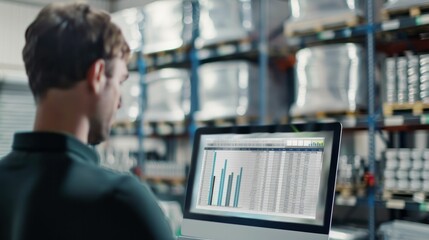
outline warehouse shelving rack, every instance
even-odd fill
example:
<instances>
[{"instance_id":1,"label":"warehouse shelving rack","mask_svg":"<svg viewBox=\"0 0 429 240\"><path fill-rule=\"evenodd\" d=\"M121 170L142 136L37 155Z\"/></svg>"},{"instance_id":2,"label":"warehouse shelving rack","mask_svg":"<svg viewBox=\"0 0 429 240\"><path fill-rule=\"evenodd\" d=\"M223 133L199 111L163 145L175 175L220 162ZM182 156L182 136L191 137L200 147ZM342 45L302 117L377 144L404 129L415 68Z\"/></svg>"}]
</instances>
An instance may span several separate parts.
<instances>
[{"instance_id":1,"label":"warehouse shelving rack","mask_svg":"<svg viewBox=\"0 0 429 240\"><path fill-rule=\"evenodd\" d=\"M223 59L251 59L258 62L259 70L260 105L259 112L259 116L266 116L266 84L265 80L267 75L270 55L278 56L285 53L285 49L270 49L268 46L268 39L282 34L282 26L269 37L265 34L266 30L266 18L267 1L260 1L259 12L262 20L257 27L260 34L258 39L248 39L248 38L200 48L196 47L196 40L199 35L199 5L198 0L192 0L192 7L193 23L192 40L190 44L181 48L162 52L158 52L146 55L140 52L135 59L137 63L131 63L130 66L136 67L140 74L140 86L142 90L140 100L141 110L137 120L136 129L136 133L139 143L139 151L138 155L139 165L143 170L146 161L143 146L144 137L150 136L144 130L144 124L143 113L145 108L146 96L145 74L149 71L170 67L185 67L191 70L191 107L189 115L185 122L187 133L183 134L172 134L167 137L172 138L181 138L186 137L192 142L194 133L198 126L193 116L195 112L199 109L198 88L199 81L197 72L201 63L217 61ZM260 124L266 123L265 117L261 117L256 121ZM165 135L155 133L150 135L152 137L165 137ZM177 194L172 194L171 199L178 200ZM161 198L166 200L166 193Z\"/></svg>"},{"instance_id":2,"label":"warehouse shelving rack","mask_svg":"<svg viewBox=\"0 0 429 240\"><path fill-rule=\"evenodd\" d=\"M366 24L334 30L327 30L302 36L288 38L288 45L296 49L308 46L339 42L357 41L366 43L368 94L368 114L364 116L348 116L319 119L311 119L311 121L338 121L342 123L345 131L368 131L369 138L368 145L368 154L369 170L371 174L376 175L376 147L375 137L378 132L382 130L393 132L409 131L429 129L429 115L425 114L418 116L409 115L383 116L379 110L376 100L375 74L376 58L376 43L384 38L385 34L393 34L400 31L429 26L429 14L413 17L401 17L396 19L379 22L375 22L375 8L373 0L366 0L366 13L367 19ZM247 39L199 49L195 45L195 41L198 36L198 1L194 0L193 7L194 26L192 42L188 48L169 51L161 54L157 53L145 56L140 54L137 60L137 65L141 74L142 100L142 110L144 109L145 95L144 73L149 69L157 69L175 66L188 66L191 70L191 112L187 122L189 135L191 139L198 124L194 121L193 114L199 108L197 95L198 91L198 78L197 71L200 63L214 60L246 56L257 57L258 64L260 69L259 84L261 98L258 123L265 124L266 107L266 86L265 77L267 73L269 59L272 55L267 42L265 21L264 17L267 1L261 1L260 11L261 17L258 28L260 33L258 41L251 41ZM368 195L364 198L354 198L346 200L337 198L336 204L344 206L352 206L363 205L368 207L368 227L371 240L376 239L376 223L375 207L383 207L389 209L401 209L415 211L429 212L429 203L424 202L396 201L388 201L376 199L377 189L373 187L368 189ZM139 141L140 164L144 167L144 157L142 143L145 136L141 122L137 130ZM295 120L290 120L291 124L309 120ZM138 121L143 121L141 114ZM281 34L280 29L276 34Z\"/></svg>"},{"instance_id":3,"label":"warehouse shelving rack","mask_svg":"<svg viewBox=\"0 0 429 240\"><path fill-rule=\"evenodd\" d=\"M364 130L368 131L369 139L368 144L369 150L368 154L369 170L372 175L376 174L376 147L375 136L378 131L385 130L391 132L400 132L429 129L429 115L424 113L416 116L412 115L383 116L377 109L375 82L376 50L376 43L383 40L388 35L393 35L398 32L425 27L429 26L429 14L425 14L418 16L408 16L380 22L378 23L374 21L375 8L373 0L366 0L366 7L367 22L361 25L334 30L327 30L289 39L288 41L291 46L298 48L307 46L318 45L336 42L357 41L365 41L367 49L366 55L367 65L368 97L368 112L367 116L349 117L338 117L330 119L324 119L321 121L338 121L343 123L345 131L349 131ZM384 200L376 199L377 193L377 189L373 187L367 190L367 197L363 198L354 197L346 199L337 196L336 204L343 206L359 206L363 205L368 207L368 227L370 239L372 240L376 239L376 220L375 207L384 208L424 212L428 212L428 202L417 202L413 201L396 199L392 200Z\"/></svg>"},{"instance_id":4,"label":"warehouse shelving rack","mask_svg":"<svg viewBox=\"0 0 429 240\"><path fill-rule=\"evenodd\" d=\"M185 66L191 69L191 111L187 120L189 124L188 128L191 136L197 127L197 123L194 120L193 113L199 109L198 92L198 78L197 71L200 64L206 62L214 61L219 59L232 58L257 58L260 70L259 77L260 97L260 103L259 116L266 116L266 85L265 80L267 73L270 50L268 46L266 34L260 34L259 39L255 40L244 39L220 44L202 48L198 48L195 43L199 33L198 27L199 5L197 0L192 2L193 10L193 29L192 40L189 46L184 47L180 49L172 50L143 56L142 54L137 58L139 62L137 65L142 76L141 81L142 88L145 89L144 76L148 69L153 70L169 67L180 66ZM267 1L260 1L260 12L262 21L259 22L258 29L260 33L264 33L266 26L265 18ZM141 139L145 136L142 129L138 130ZM260 117L258 122L262 124L266 121L264 117ZM143 121L143 116L139 115L139 121ZM270 52L283 52L277 49ZM144 103L144 96L142 96L142 103ZM283 33L280 31L275 31L279 34ZM142 128L142 123L139 127Z\"/></svg>"}]
</instances>

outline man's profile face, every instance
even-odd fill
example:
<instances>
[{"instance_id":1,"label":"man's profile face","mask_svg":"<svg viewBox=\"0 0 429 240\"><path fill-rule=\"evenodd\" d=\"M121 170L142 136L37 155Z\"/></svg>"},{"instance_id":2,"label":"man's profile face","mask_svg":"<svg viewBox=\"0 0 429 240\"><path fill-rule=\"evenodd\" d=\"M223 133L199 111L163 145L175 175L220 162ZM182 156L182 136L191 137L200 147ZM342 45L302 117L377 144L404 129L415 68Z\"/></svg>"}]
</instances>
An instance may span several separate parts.
<instances>
[{"instance_id":1,"label":"man's profile face","mask_svg":"<svg viewBox=\"0 0 429 240\"><path fill-rule=\"evenodd\" d=\"M112 68L112 73L110 77L105 76L106 78L106 84L104 88L100 93L97 100L96 107L95 111L90 119L90 129L88 139L88 143L93 145L98 144L108 138L112 124L113 124L116 111L120 108L121 100L121 85L128 77L128 73L126 61L122 59L116 58L109 62L106 66Z\"/></svg>"}]
</instances>

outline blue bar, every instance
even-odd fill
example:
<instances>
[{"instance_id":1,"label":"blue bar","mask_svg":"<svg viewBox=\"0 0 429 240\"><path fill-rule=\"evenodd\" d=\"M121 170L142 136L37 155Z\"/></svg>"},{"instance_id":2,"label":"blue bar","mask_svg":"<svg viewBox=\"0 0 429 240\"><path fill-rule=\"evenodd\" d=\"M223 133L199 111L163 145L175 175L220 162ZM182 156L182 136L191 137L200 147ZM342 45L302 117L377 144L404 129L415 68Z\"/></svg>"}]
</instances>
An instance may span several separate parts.
<instances>
[{"instance_id":1,"label":"blue bar","mask_svg":"<svg viewBox=\"0 0 429 240\"><path fill-rule=\"evenodd\" d=\"M229 175L228 182L226 201L225 206L229 207L230 206L231 198L232 185L234 174L235 173L231 173L231 175Z\"/></svg>"},{"instance_id":2,"label":"blue bar","mask_svg":"<svg viewBox=\"0 0 429 240\"><path fill-rule=\"evenodd\" d=\"M226 171L227 167L227 160L225 160L224 167L222 171L222 176L220 190L220 197L218 202L218 206L221 206L222 204L223 195L225 180Z\"/></svg>"},{"instance_id":3,"label":"blue bar","mask_svg":"<svg viewBox=\"0 0 429 240\"><path fill-rule=\"evenodd\" d=\"M208 205L211 205L212 200L213 196L212 194L213 192L213 180L216 161L216 153L218 152L214 152L214 155L213 164L210 183L210 187L208 201Z\"/></svg>"},{"instance_id":4,"label":"blue bar","mask_svg":"<svg viewBox=\"0 0 429 240\"><path fill-rule=\"evenodd\" d=\"M234 202L233 207L237 207L238 194L239 186L240 179L240 175L237 175L236 185L234 198Z\"/></svg>"},{"instance_id":5,"label":"blue bar","mask_svg":"<svg viewBox=\"0 0 429 240\"><path fill-rule=\"evenodd\" d=\"M221 206L222 196L223 187L224 177L225 173L223 168L221 171L221 176L218 195L218 200L217 205L220 206Z\"/></svg>"},{"instance_id":6,"label":"blue bar","mask_svg":"<svg viewBox=\"0 0 429 240\"><path fill-rule=\"evenodd\" d=\"M223 174L224 172L222 185L221 200L221 205L222 203L223 195L224 191L224 187L226 175L227 169L227 160L225 160L224 165Z\"/></svg>"},{"instance_id":7,"label":"blue bar","mask_svg":"<svg viewBox=\"0 0 429 240\"><path fill-rule=\"evenodd\" d=\"M212 180L212 184L211 187L212 191L210 192L211 196L213 196L213 192L215 185L216 181L215 178L217 177L213 176ZM214 205L212 203L213 197L211 197L210 202L209 201L208 205Z\"/></svg>"},{"instance_id":8,"label":"blue bar","mask_svg":"<svg viewBox=\"0 0 429 240\"><path fill-rule=\"evenodd\" d=\"M241 166L240 173L240 177L238 185L238 189L236 203L236 207L238 207L238 203L240 194L241 187L242 173L243 169Z\"/></svg>"}]
</instances>

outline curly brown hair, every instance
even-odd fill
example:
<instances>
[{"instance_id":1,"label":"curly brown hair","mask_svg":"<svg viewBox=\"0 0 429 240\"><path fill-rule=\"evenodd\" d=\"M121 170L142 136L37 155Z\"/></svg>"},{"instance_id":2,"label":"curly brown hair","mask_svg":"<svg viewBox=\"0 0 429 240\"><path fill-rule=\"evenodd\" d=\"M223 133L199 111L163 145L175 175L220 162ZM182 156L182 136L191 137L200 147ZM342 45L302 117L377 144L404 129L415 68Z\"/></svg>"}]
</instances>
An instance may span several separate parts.
<instances>
[{"instance_id":1,"label":"curly brown hair","mask_svg":"<svg viewBox=\"0 0 429 240\"><path fill-rule=\"evenodd\" d=\"M83 3L61 4L56 3L45 6L27 29L25 35L25 45L23 51L23 57L30 87L36 100L44 96L49 89L53 88L66 89L71 87L78 82L85 79L87 72L92 64L98 59L102 59L106 60L106 75L111 76L112 67L109 61L115 58L128 59L130 50L118 26L111 22L109 14L103 11L93 9L88 5Z\"/></svg>"}]
</instances>

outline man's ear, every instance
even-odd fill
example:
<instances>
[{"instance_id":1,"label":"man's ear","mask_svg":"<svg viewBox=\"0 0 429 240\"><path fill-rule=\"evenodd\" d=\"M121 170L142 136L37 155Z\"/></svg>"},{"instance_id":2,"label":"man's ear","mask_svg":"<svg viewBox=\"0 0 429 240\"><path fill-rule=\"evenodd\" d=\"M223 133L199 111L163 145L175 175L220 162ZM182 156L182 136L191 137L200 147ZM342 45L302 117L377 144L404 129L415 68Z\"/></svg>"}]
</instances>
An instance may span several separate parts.
<instances>
[{"instance_id":1,"label":"man's ear","mask_svg":"<svg viewBox=\"0 0 429 240\"><path fill-rule=\"evenodd\" d=\"M104 88L106 80L105 73L105 61L101 59L99 59L94 62L91 65L87 73L87 77L86 78L90 91L96 94L97 94Z\"/></svg>"}]
</instances>

